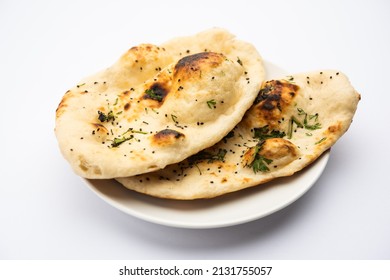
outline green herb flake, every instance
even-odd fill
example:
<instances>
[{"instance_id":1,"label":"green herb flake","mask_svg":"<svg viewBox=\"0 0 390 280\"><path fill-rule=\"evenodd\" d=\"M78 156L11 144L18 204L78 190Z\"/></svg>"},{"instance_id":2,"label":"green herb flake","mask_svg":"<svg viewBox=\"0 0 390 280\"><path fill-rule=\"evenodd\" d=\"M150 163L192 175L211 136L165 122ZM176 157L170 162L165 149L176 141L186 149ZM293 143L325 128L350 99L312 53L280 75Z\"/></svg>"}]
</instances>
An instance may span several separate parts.
<instances>
[{"instance_id":1,"label":"green herb flake","mask_svg":"<svg viewBox=\"0 0 390 280\"><path fill-rule=\"evenodd\" d=\"M216 101L214 99L210 99L212 100L207 101L207 104L210 109L215 109L216 107Z\"/></svg>"},{"instance_id":2,"label":"green herb flake","mask_svg":"<svg viewBox=\"0 0 390 280\"><path fill-rule=\"evenodd\" d=\"M286 133L282 131L274 130L270 131L269 126L268 125L258 128L254 128L254 138L256 138L260 140L261 141L263 141L270 138L282 138L286 136Z\"/></svg>"},{"instance_id":3,"label":"green herb flake","mask_svg":"<svg viewBox=\"0 0 390 280\"><path fill-rule=\"evenodd\" d=\"M128 129L128 130L121 134L124 135L128 133L132 133L143 134L147 134L147 132L142 131L138 130L134 130L131 128Z\"/></svg>"},{"instance_id":4,"label":"green herb flake","mask_svg":"<svg viewBox=\"0 0 390 280\"><path fill-rule=\"evenodd\" d=\"M189 163L191 164L195 164L202 161L207 160L208 163L211 163L215 161L219 161L223 162L226 154L227 154L227 150L225 149L219 149L217 153L214 154L207 151L202 151L188 158Z\"/></svg>"},{"instance_id":5,"label":"green herb flake","mask_svg":"<svg viewBox=\"0 0 390 280\"><path fill-rule=\"evenodd\" d=\"M176 115L171 114L171 118L175 124L178 124L177 117Z\"/></svg>"},{"instance_id":6,"label":"green herb flake","mask_svg":"<svg viewBox=\"0 0 390 280\"><path fill-rule=\"evenodd\" d=\"M254 152L253 159L249 165L246 166L250 166L255 174L258 172L265 172L269 171L269 169L268 165L272 163L274 161L263 156L259 154L261 147L264 143L264 141L249 149L254 149Z\"/></svg>"},{"instance_id":7,"label":"green herb flake","mask_svg":"<svg viewBox=\"0 0 390 280\"><path fill-rule=\"evenodd\" d=\"M133 138L133 136L131 135L128 137L124 137L126 136L115 138L112 140L111 147L117 147L123 143Z\"/></svg>"},{"instance_id":8,"label":"green herb flake","mask_svg":"<svg viewBox=\"0 0 390 280\"><path fill-rule=\"evenodd\" d=\"M294 81L294 77L292 76L287 76L287 80L291 83Z\"/></svg>"},{"instance_id":9,"label":"green herb flake","mask_svg":"<svg viewBox=\"0 0 390 280\"><path fill-rule=\"evenodd\" d=\"M260 171L261 172L265 172L269 171L269 169L267 165L271 164L273 161L273 160L266 158L262 156L257 156L255 160L253 161L251 165L253 170L255 174Z\"/></svg>"},{"instance_id":10,"label":"green herb flake","mask_svg":"<svg viewBox=\"0 0 390 280\"><path fill-rule=\"evenodd\" d=\"M239 63L242 67L243 65L243 64L240 58L238 56L237 58L237 63Z\"/></svg>"},{"instance_id":11,"label":"green herb flake","mask_svg":"<svg viewBox=\"0 0 390 280\"><path fill-rule=\"evenodd\" d=\"M323 138L316 142L315 141L315 145L319 144L323 142L327 139L327 137L323 137Z\"/></svg>"},{"instance_id":12,"label":"green herb flake","mask_svg":"<svg viewBox=\"0 0 390 280\"><path fill-rule=\"evenodd\" d=\"M163 98L162 96L155 93L153 89L146 89L145 92L146 95L151 99L161 102Z\"/></svg>"},{"instance_id":13,"label":"green herb flake","mask_svg":"<svg viewBox=\"0 0 390 280\"><path fill-rule=\"evenodd\" d=\"M115 120L115 116L113 112L111 111L109 111L107 115L104 113L100 111L98 111L98 119L102 122L106 122L113 121Z\"/></svg>"}]
</instances>

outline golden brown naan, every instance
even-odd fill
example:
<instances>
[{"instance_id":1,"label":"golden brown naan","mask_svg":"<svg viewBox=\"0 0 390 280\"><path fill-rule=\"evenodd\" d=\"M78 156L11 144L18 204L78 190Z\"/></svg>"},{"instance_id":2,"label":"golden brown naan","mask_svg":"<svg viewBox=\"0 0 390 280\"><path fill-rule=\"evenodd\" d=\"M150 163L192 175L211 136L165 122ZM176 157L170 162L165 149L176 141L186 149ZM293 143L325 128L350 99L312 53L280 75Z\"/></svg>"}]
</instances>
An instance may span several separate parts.
<instances>
[{"instance_id":1,"label":"golden brown naan","mask_svg":"<svg viewBox=\"0 0 390 280\"><path fill-rule=\"evenodd\" d=\"M66 92L56 112L56 126L55 131L61 151L76 173L87 178L104 178L123 177L158 170L169 164L178 162L220 141L241 119L254 100L265 76L261 57L251 44L239 40L225 30L215 28L192 36L176 38L159 46L144 44L132 48L127 52L111 67L85 79Z\"/></svg>"},{"instance_id":2,"label":"golden brown naan","mask_svg":"<svg viewBox=\"0 0 390 280\"><path fill-rule=\"evenodd\" d=\"M158 197L176 199L186 199L209 198L232 192L257 185L271 180L278 177L289 176L309 165L328 149L346 132L350 125L361 96L356 92L345 75L337 71L319 71L295 75L276 80L267 81L263 84L253 105L242 120L224 139L214 146L203 151L178 164L171 165L159 171L127 178L116 178L124 186L135 191Z\"/></svg>"}]
</instances>

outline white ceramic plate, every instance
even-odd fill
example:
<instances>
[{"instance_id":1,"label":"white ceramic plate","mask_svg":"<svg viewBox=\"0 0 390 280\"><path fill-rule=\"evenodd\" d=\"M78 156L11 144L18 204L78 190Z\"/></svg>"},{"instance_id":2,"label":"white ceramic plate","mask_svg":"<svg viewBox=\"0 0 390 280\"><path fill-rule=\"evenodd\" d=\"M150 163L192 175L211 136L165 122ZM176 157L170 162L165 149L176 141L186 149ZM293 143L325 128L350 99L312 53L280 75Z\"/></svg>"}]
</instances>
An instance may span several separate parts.
<instances>
[{"instance_id":1,"label":"white ceramic plate","mask_svg":"<svg viewBox=\"0 0 390 280\"><path fill-rule=\"evenodd\" d=\"M230 226L252 221L263 217L281 209L295 201L313 186L322 173L329 159L329 151L327 151L315 162L303 170L292 176L284 178L279 178L263 185L243 190L208 200L179 201L155 198L126 189L121 184L114 180L86 180L88 186L101 198L114 207L128 214L150 222L170 226L188 228L212 228ZM279 77L287 74L282 69L266 61L267 79Z\"/></svg>"}]
</instances>

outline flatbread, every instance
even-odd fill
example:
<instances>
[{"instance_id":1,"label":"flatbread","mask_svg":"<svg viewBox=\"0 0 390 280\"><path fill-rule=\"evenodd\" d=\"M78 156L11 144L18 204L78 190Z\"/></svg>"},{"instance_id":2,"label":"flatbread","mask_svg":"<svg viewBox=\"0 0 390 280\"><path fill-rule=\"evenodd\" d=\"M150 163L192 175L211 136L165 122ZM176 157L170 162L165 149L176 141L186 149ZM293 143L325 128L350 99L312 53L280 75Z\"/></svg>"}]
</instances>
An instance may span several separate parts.
<instances>
[{"instance_id":1,"label":"flatbread","mask_svg":"<svg viewBox=\"0 0 390 280\"><path fill-rule=\"evenodd\" d=\"M220 141L241 119L254 100L265 76L262 60L255 48L249 43L238 40L226 30L214 28L192 36L176 38L161 45L142 44L131 48L111 67L85 79L66 92L56 112L56 124L55 131L61 151L77 174L84 177L97 179L130 176L160 169L169 164L176 163Z\"/></svg>"},{"instance_id":2,"label":"flatbread","mask_svg":"<svg viewBox=\"0 0 390 280\"><path fill-rule=\"evenodd\" d=\"M277 80L268 81L264 83L253 105L242 120L224 139L214 146L203 151L178 164L171 165L160 171L127 178L116 178L124 186L135 191L162 198L181 199L187 199L210 198L261 184L279 177L290 176L307 166L318 158L323 152L327 150L346 132L350 125L361 96L354 89L345 75L340 72L328 70L294 75Z\"/></svg>"}]
</instances>

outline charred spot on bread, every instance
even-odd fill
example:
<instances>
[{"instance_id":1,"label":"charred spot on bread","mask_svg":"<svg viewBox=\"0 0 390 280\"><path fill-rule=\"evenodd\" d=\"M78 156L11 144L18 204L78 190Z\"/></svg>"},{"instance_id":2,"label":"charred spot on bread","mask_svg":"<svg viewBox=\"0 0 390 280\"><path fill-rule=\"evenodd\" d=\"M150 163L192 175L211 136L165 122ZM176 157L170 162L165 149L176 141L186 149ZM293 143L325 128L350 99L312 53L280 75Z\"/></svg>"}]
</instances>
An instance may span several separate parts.
<instances>
[{"instance_id":1,"label":"charred spot on bread","mask_svg":"<svg viewBox=\"0 0 390 280\"><path fill-rule=\"evenodd\" d=\"M66 101L70 98L71 90L68 90L64 95L58 106L56 110L56 118L60 117L64 111L67 106Z\"/></svg>"},{"instance_id":2,"label":"charred spot on bread","mask_svg":"<svg viewBox=\"0 0 390 280\"><path fill-rule=\"evenodd\" d=\"M174 68L174 77L180 76L183 79L190 78L194 72L200 72L204 68L214 68L220 65L226 58L223 54L216 53L212 52L203 52L195 54L184 57L178 61Z\"/></svg>"},{"instance_id":3,"label":"charred spot on bread","mask_svg":"<svg viewBox=\"0 0 390 280\"><path fill-rule=\"evenodd\" d=\"M168 87L163 84L159 82L155 82L157 83L153 83L150 87L146 89L144 94L142 98L145 99L154 100L158 102L159 103L163 103L165 98L169 92Z\"/></svg>"},{"instance_id":4,"label":"charred spot on bread","mask_svg":"<svg viewBox=\"0 0 390 280\"><path fill-rule=\"evenodd\" d=\"M271 110L275 108L280 108L291 103L291 101L296 95L299 89L299 86L282 80L272 80L264 83L257 96L255 100L255 104L260 103L260 108L267 110Z\"/></svg>"},{"instance_id":5,"label":"charred spot on bread","mask_svg":"<svg viewBox=\"0 0 390 280\"><path fill-rule=\"evenodd\" d=\"M263 120L272 127L277 126L282 114L289 106L297 95L300 87L296 85L284 80L272 80L264 83L261 88L255 100L254 105L248 112L247 116L251 122L252 119L254 125L259 120Z\"/></svg>"},{"instance_id":6,"label":"charred spot on bread","mask_svg":"<svg viewBox=\"0 0 390 280\"><path fill-rule=\"evenodd\" d=\"M182 133L172 129L165 129L160 131L153 135L151 140L152 144L160 146L164 146L176 144L179 139L181 139L185 138L185 135Z\"/></svg>"},{"instance_id":7,"label":"charred spot on bread","mask_svg":"<svg viewBox=\"0 0 390 280\"><path fill-rule=\"evenodd\" d=\"M130 107L131 106L130 103L126 103L124 106L124 110L127 111Z\"/></svg>"}]
</instances>

